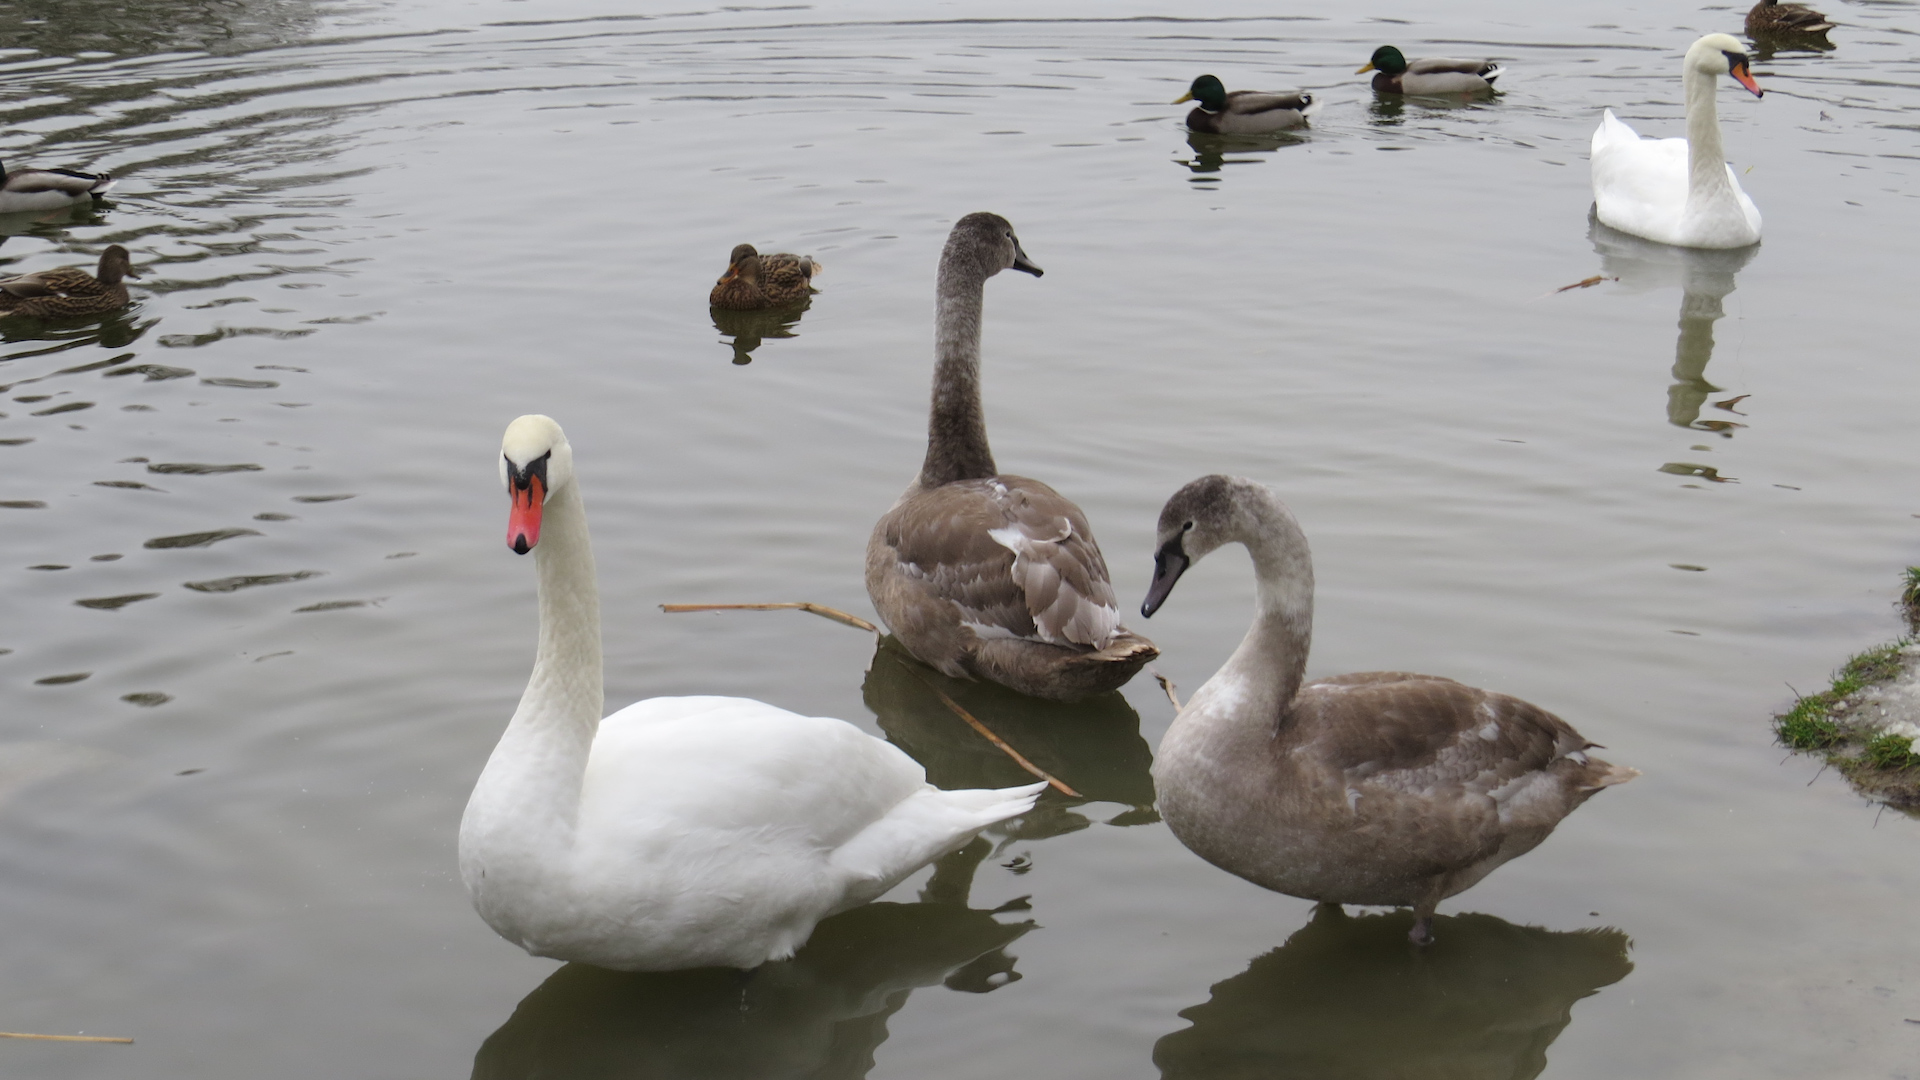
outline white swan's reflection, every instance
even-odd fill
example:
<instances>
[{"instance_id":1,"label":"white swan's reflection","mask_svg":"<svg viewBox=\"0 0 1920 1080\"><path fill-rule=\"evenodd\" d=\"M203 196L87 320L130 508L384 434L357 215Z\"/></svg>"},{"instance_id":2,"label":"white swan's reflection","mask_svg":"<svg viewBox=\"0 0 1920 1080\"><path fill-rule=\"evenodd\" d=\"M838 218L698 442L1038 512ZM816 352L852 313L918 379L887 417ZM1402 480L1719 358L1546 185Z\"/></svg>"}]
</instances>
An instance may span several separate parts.
<instances>
[{"instance_id":1,"label":"white swan's reflection","mask_svg":"<svg viewBox=\"0 0 1920 1080\"><path fill-rule=\"evenodd\" d=\"M1547 1048L1570 1021L1572 1004L1631 972L1626 934L1610 929L1558 932L1516 925L1483 913L1436 917L1434 945L1409 945L1410 911L1350 918L1333 905L1320 905L1311 921L1280 947L1252 961L1246 971L1213 986L1210 1000L1180 1013L1193 1026L1160 1038L1152 1056L1169 1080L1224 1080L1255 1077L1371 1080L1529 1080L1545 1069Z\"/></svg>"},{"instance_id":2,"label":"white swan's reflection","mask_svg":"<svg viewBox=\"0 0 1920 1080\"><path fill-rule=\"evenodd\" d=\"M1590 240L1602 259L1602 274L1618 278L1622 288L1630 292L1644 292L1678 286L1683 292L1675 357L1668 397L1668 421L1676 426L1728 434L1739 425L1726 420L1700 421L1699 414L1709 395L1722 389L1707 381L1705 372L1714 348L1713 324L1724 315L1723 299L1735 290L1737 273L1760 251L1758 245L1728 250L1682 248L1645 240L1604 226L1590 216Z\"/></svg>"},{"instance_id":3,"label":"white swan's reflection","mask_svg":"<svg viewBox=\"0 0 1920 1080\"><path fill-rule=\"evenodd\" d=\"M746 972L718 968L669 973L621 973L575 963L563 966L530 994L475 1055L474 1080L561 1078L568 1080L859 1080L872 1068L874 1049L887 1038L887 1019L904 1005L913 989L941 983L952 989L985 993L1020 978L1003 948L1033 927L1032 921L1002 922L991 912L965 906L973 871L991 848L978 840L939 862L918 903L873 903L823 921L796 957Z\"/></svg>"}]
</instances>

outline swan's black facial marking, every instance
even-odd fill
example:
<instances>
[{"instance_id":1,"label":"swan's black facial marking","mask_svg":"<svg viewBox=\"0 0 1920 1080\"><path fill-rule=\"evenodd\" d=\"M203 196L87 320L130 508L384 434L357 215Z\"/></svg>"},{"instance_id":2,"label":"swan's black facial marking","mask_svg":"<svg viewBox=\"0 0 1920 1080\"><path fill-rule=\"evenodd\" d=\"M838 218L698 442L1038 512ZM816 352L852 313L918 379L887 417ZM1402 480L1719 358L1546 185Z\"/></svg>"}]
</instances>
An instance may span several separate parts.
<instances>
[{"instance_id":1,"label":"swan's black facial marking","mask_svg":"<svg viewBox=\"0 0 1920 1080\"><path fill-rule=\"evenodd\" d=\"M523 467L517 466L511 459L504 457L510 491L526 491L534 477L538 477L543 488L548 488L547 479L548 465L553 452L549 450Z\"/></svg>"}]
</instances>

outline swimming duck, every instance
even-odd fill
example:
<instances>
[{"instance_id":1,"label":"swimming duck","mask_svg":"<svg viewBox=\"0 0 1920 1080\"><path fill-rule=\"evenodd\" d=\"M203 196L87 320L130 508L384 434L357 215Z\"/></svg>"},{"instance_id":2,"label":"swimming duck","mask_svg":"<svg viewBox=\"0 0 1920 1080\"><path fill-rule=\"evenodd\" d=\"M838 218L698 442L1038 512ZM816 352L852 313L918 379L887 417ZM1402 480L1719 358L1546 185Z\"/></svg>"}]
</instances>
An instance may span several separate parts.
<instances>
[{"instance_id":1,"label":"swimming duck","mask_svg":"<svg viewBox=\"0 0 1920 1080\"><path fill-rule=\"evenodd\" d=\"M811 277L824 269L812 257L787 254L760 255L751 244L739 244L731 252L728 268L710 292L710 306L731 310L755 310L795 303L812 294Z\"/></svg>"},{"instance_id":2,"label":"swimming duck","mask_svg":"<svg viewBox=\"0 0 1920 1080\"><path fill-rule=\"evenodd\" d=\"M1560 718L1526 702L1443 678L1402 672L1371 672L1325 677L1303 685L1312 631L1313 571L1307 540L1290 511L1267 487L1245 478L1211 475L1188 483L1170 498L1159 516L1154 575L1141 612L1151 617L1189 567L1220 546L1238 541L1251 551L1257 581L1256 618L1236 651L1182 708L1160 745L1152 770L1161 814L1175 836L1203 859L1267 889L1327 903L1414 907L1413 942L1427 943L1436 905L1541 843L1558 823L1595 792L1639 775L1587 755L1594 746Z\"/></svg>"},{"instance_id":3,"label":"swimming duck","mask_svg":"<svg viewBox=\"0 0 1920 1080\"><path fill-rule=\"evenodd\" d=\"M1189 112L1185 122L1191 131L1215 134L1262 134L1303 126L1314 109L1314 100L1311 94L1300 92L1275 93L1255 91L1226 91L1222 81L1208 73L1194 79L1187 93L1175 100L1173 105L1197 100L1199 106Z\"/></svg>"},{"instance_id":4,"label":"swimming duck","mask_svg":"<svg viewBox=\"0 0 1920 1080\"><path fill-rule=\"evenodd\" d=\"M26 168L8 172L0 165L0 173L4 173L4 181L0 181L0 214L61 209L83 203L90 203L107 192L116 181L108 173L95 174L75 170Z\"/></svg>"},{"instance_id":5,"label":"swimming duck","mask_svg":"<svg viewBox=\"0 0 1920 1080\"><path fill-rule=\"evenodd\" d=\"M1827 16L1806 5L1797 3L1781 3L1777 0L1761 0L1746 13L1745 33L1756 38L1771 35L1823 35L1834 26Z\"/></svg>"},{"instance_id":6,"label":"swimming duck","mask_svg":"<svg viewBox=\"0 0 1920 1080\"><path fill-rule=\"evenodd\" d=\"M1750 74L1748 53L1737 40L1726 34L1709 34L1695 41L1682 62L1688 136L1684 138L1644 139L1607 109L1592 139L1590 164L1596 216L1603 225L1647 239L1683 247L1724 249L1748 246L1761 239L1761 215L1725 161L1715 99L1715 75L1729 75L1758 98L1763 92Z\"/></svg>"},{"instance_id":7,"label":"swimming duck","mask_svg":"<svg viewBox=\"0 0 1920 1080\"><path fill-rule=\"evenodd\" d=\"M729 697L659 697L632 704L604 719L599 604L588 531L570 443L552 418L520 416L505 430L499 467L511 501L507 543L517 553L535 552L540 618L538 653L526 690L473 790L461 821L458 850L462 879L479 914L499 934L536 955L636 972L726 966L744 969L791 956L823 918L877 898L919 868L971 841L980 829L1028 811L1045 784L994 790L940 791L905 752L839 719L801 716L759 701Z\"/></svg>"},{"instance_id":8,"label":"swimming duck","mask_svg":"<svg viewBox=\"0 0 1920 1080\"><path fill-rule=\"evenodd\" d=\"M1433 95L1487 91L1503 71L1496 62L1484 60L1433 58L1407 61L1397 47L1384 45L1376 49L1368 63L1356 70L1355 74L1375 71L1370 87L1377 93Z\"/></svg>"},{"instance_id":9,"label":"swimming duck","mask_svg":"<svg viewBox=\"0 0 1920 1080\"><path fill-rule=\"evenodd\" d=\"M17 315L44 318L78 317L107 313L127 306L130 297L122 278L142 276L131 268L129 252L123 246L114 244L104 250L98 263L97 276L77 267L58 268L0 280L0 315Z\"/></svg>"},{"instance_id":10,"label":"swimming duck","mask_svg":"<svg viewBox=\"0 0 1920 1080\"><path fill-rule=\"evenodd\" d=\"M936 303L936 362L926 455L919 475L875 526L867 549L866 584L876 611L910 654L951 677L985 679L1037 697L1070 702L1118 688L1159 652L1150 641L1123 628L1106 564L1081 509L1041 481L999 473L988 443L979 387L980 337L985 280L1008 267L1040 277L1042 270L1027 258L1008 220L992 213L972 213L954 224L940 259Z\"/></svg>"}]
</instances>

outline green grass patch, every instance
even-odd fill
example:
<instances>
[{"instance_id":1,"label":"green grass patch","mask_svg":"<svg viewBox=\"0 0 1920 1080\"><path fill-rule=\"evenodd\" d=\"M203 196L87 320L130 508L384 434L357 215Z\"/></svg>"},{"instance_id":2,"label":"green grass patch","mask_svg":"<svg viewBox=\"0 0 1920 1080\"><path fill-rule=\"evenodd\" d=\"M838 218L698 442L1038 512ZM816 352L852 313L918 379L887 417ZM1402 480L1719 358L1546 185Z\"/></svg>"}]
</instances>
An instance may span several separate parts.
<instances>
[{"instance_id":1,"label":"green grass patch","mask_svg":"<svg viewBox=\"0 0 1920 1080\"><path fill-rule=\"evenodd\" d=\"M1796 750L1826 750L1847 742L1847 734L1832 716L1833 708L1850 695L1864 688L1896 677L1902 670L1901 652L1911 639L1901 640L1859 653L1843 664L1827 690L1799 697L1789 711L1775 718L1776 733L1782 743Z\"/></svg>"},{"instance_id":2,"label":"green grass patch","mask_svg":"<svg viewBox=\"0 0 1920 1080\"><path fill-rule=\"evenodd\" d=\"M1890 734L1883 734L1870 739L1864 746L1862 757L1867 764L1883 769L1909 769L1920 765L1920 754L1913 750L1913 741L1910 737Z\"/></svg>"}]
</instances>

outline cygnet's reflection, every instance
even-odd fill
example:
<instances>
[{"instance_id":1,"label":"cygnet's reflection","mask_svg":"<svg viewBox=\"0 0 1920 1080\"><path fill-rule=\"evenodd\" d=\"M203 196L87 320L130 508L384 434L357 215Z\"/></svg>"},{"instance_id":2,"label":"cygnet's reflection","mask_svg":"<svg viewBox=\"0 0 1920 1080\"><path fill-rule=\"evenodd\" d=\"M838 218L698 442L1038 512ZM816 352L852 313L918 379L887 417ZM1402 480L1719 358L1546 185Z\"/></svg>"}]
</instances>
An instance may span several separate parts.
<instances>
[{"instance_id":1,"label":"cygnet's reflection","mask_svg":"<svg viewBox=\"0 0 1920 1080\"><path fill-rule=\"evenodd\" d=\"M1257 135L1222 135L1188 131L1185 138L1193 156L1189 158L1176 158L1175 163L1197 174L1190 178L1196 182L1217 182L1224 166L1262 163L1263 159L1243 155L1272 153L1284 147L1302 144L1308 141L1306 135L1296 132L1279 132Z\"/></svg>"},{"instance_id":2,"label":"cygnet's reflection","mask_svg":"<svg viewBox=\"0 0 1920 1080\"><path fill-rule=\"evenodd\" d=\"M966 907L973 871L991 848L979 839L939 862L918 903L872 903L823 921L795 957L747 972L716 968L670 973L621 973L574 963L560 968L522 1001L508 1021L485 1041L475 1057L474 1080L616 1080L859 1080L872 1068L874 1051L887 1037L887 1019L904 1005L913 989L943 983L950 989L985 993L1019 978L1003 948L1033 927L1032 921L1001 922L993 912Z\"/></svg>"},{"instance_id":3,"label":"cygnet's reflection","mask_svg":"<svg viewBox=\"0 0 1920 1080\"><path fill-rule=\"evenodd\" d=\"M1652 242L1604 226L1590 216L1590 239L1602 259L1602 274L1618 278L1622 287L1635 293L1676 286L1683 290L1677 343L1667 410L1669 422L1677 426L1711 431L1728 436L1742 425L1728 418L1702 421L1699 414L1709 395L1722 390L1705 379L1705 371L1714 349L1713 324L1724 315L1723 299L1736 289L1736 275L1759 251L1759 245L1727 250L1693 249Z\"/></svg>"},{"instance_id":4,"label":"cygnet's reflection","mask_svg":"<svg viewBox=\"0 0 1920 1080\"><path fill-rule=\"evenodd\" d=\"M1610 929L1557 932L1516 925L1483 913L1436 917L1434 944L1417 948L1406 941L1413 916L1405 911L1349 918L1338 906L1320 904L1311 921L1280 947L1253 960L1246 971L1213 986L1210 1000L1180 1013L1192 1026L1160 1038L1152 1056L1167 1080L1279 1077L1418 1080L1528 1080L1545 1069L1547 1048L1570 1021L1572 1004L1631 972L1626 934Z\"/></svg>"},{"instance_id":5,"label":"cygnet's reflection","mask_svg":"<svg viewBox=\"0 0 1920 1080\"><path fill-rule=\"evenodd\" d=\"M886 737L923 765L932 784L944 789L1014 786L1033 778L961 719L938 697L942 691L1021 754L1080 793L1078 801L1049 793L1035 809L1012 824L1017 838L1039 839L1087 828L1092 822L1073 808L1087 801L1121 803L1133 808L1110 819L1109 824L1126 825L1156 821L1150 750L1139 732L1139 716L1117 691L1070 704L1036 699L990 683L951 679L915 660L889 636L877 648L863 687L864 702L876 715Z\"/></svg>"},{"instance_id":6,"label":"cygnet's reflection","mask_svg":"<svg viewBox=\"0 0 1920 1080\"><path fill-rule=\"evenodd\" d=\"M790 338L798 336L793 329L810 306L810 298L790 306L759 310L732 310L715 307L709 309L714 326L720 333L730 336L723 342L732 348L732 364L747 365L752 361L751 353L768 338Z\"/></svg>"}]
</instances>

